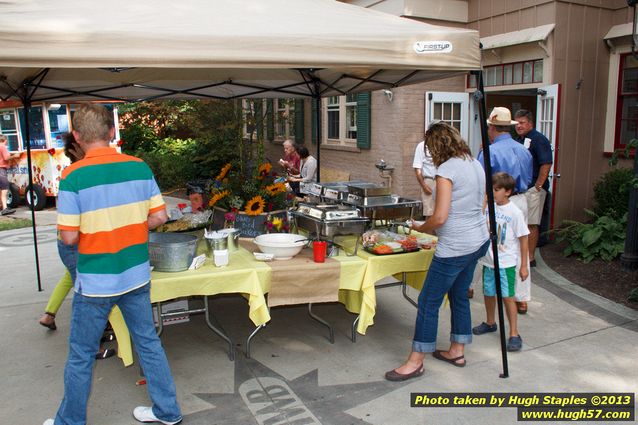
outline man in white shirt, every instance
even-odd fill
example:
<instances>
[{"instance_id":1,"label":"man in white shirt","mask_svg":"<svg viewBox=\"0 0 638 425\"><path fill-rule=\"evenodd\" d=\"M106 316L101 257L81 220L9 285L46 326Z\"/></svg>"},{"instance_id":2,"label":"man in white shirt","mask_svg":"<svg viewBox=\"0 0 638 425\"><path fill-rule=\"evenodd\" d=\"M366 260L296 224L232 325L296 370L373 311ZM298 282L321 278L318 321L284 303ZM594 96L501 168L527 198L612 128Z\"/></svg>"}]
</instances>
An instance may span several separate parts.
<instances>
[{"instance_id":1,"label":"man in white shirt","mask_svg":"<svg viewBox=\"0 0 638 425\"><path fill-rule=\"evenodd\" d=\"M421 195L423 207L423 214L426 219L433 215L435 203L435 193L436 187L435 182L436 172L436 168L432 161L432 156L425 145L424 140L418 144L416 148L413 162L413 166L417 180L421 188Z\"/></svg>"}]
</instances>

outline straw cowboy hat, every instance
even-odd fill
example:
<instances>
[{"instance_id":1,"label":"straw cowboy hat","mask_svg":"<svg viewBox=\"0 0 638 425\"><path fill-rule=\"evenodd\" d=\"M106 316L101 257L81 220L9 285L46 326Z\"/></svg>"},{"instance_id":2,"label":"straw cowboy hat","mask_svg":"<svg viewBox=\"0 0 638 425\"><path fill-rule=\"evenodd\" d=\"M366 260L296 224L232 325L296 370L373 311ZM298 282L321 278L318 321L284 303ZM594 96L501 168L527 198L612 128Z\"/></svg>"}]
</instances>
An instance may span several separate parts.
<instances>
[{"instance_id":1,"label":"straw cowboy hat","mask_svg":"<svg viewBox=\"0 0 638 425\"><path fill-rule=\"evenodd\" d=\"M491 125L500 126L508 126L517 124L517 121L513 121L511 118L511 113L509 109L504 107L495 107L490 114L487 120L487 124Z\"/></svg>"}]
</instances>

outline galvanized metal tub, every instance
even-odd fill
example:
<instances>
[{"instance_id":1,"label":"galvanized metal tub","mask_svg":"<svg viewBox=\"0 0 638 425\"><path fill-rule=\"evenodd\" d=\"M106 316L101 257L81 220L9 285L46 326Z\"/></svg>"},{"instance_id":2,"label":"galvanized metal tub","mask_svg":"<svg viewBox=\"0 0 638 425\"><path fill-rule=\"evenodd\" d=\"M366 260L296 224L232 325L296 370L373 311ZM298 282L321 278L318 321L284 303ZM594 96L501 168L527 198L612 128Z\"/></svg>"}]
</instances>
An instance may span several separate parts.
<instances>
[{"instance_id":1,"label":"galvanized metal tub","mask_svg":"<svg viewBox=\"0 0 638 425\"><path fill-rule=\"evenodd\" d=\"M150 233L149 238L149 255L150 263L156 271L169 272L177 272L187 270L192 262L196 249L198 240L197 236L188 234L176 233Z\"/></svg>"}]
</instances>

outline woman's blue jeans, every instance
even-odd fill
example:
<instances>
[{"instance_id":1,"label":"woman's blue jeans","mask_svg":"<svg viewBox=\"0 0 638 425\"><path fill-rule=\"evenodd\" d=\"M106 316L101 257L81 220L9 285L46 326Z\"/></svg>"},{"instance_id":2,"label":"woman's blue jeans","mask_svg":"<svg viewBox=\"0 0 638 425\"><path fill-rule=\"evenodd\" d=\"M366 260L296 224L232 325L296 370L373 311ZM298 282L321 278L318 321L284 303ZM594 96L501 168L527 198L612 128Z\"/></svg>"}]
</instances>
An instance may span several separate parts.
<instances>
[{"instance_id":1,"label":"woman's blue jeans","mask_svg":"<svg viewBox=\"0 0 638 425\"><path fill-rule=\"evenodd\" d=\"M65 394L55 419L55 425L86 425L87 404L91 388L93 368L96 353L110 312L116 303L121 310L134 342L147 382L147 388L152 404L152 408L156 417L168 422L178 421L181 417L180 409L177 403L175 386L163 348L154 328L150 298L150 283L142 287L121 295L109 297L88 297L75 293L73 301L69 342L69 352L64 374L64 388Z\"/></svg>"},{"instance_id":2,"label":"woman's blue jeans","mask_svg":"<svg viewBox=\"0 0 638 425\"><path fill-rule=\"evenodd\" d=\"M434 352L436 348L439 312L440 307L447 293L451 311L451 328L450 341L469 345L472 341L470 304L467 294L478 259L484 256L489 246L489 239L476 251L470 254L456 257L434 257L418 299L418 308L412 349L416 352Z\"/></svg>"}]
</instances>

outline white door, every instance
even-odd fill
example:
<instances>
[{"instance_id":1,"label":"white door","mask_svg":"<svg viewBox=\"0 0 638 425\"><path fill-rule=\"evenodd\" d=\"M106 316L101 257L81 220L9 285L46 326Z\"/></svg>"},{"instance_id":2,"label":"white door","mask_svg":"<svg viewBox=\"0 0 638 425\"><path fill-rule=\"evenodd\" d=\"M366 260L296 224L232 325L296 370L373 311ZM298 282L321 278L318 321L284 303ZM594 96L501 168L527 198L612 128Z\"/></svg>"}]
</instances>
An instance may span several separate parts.
<instances>
[{"instance_id":1,"label":"white door","mask_svg":"<svg viewBox=\"0 0 638 425\"><path fill-rule=\"evenodd\" d=\"M453 126L459 130L464 140L468 141L469 99L469 94L460 92L425 92L425 131L432 121L443 121Z\"/></svg>"},{"instance_id":2,"label":"white door","mask_svg":"<svg viewBox=\"0 0 638 425\"><path fill-rule=\"evenodd\" d=\"M554 182L553 177L558 174L557 161L557 130L559 102L559 84L541 87L538 90L535 128L549 139L552 148L553 164L549 174L549 181L550 183L549 190L552 191Z\"/></svg>"}]
</instances>

